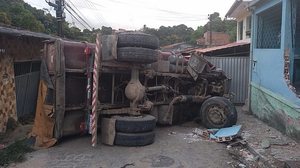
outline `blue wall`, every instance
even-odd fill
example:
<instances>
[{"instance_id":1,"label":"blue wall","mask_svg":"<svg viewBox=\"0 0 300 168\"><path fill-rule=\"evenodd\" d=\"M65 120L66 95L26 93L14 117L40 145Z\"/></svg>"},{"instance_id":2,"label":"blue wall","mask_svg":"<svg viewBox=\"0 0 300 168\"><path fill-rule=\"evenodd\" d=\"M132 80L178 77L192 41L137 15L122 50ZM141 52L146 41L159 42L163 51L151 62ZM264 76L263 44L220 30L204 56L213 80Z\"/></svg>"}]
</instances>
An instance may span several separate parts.
<instances>
[{"instance_id":1,"label":"blue wall","mask_svg":"<svg viewBox=\"0 0 300 168\"><path fill-rule=\"evenodd\" d=\"M292 52L291 37L291 20L289 15L290 13L290 0L268 0L263 3L258 6L257 5L253 14L253 21L252 54L252 77L251 81L257 85L269 90L283 97L289 101L295 104L300 106L300 100L293 91L290 90L284 78L284 50L289 48ZM262 49L256 48L257 44L257 35L258 17L257 15L274 6L280 4L278 3L282 3L282 14L281 39L281 47L278 49ZM291 58L293 55L291 52Z\"/></svg>"}]
</instances>

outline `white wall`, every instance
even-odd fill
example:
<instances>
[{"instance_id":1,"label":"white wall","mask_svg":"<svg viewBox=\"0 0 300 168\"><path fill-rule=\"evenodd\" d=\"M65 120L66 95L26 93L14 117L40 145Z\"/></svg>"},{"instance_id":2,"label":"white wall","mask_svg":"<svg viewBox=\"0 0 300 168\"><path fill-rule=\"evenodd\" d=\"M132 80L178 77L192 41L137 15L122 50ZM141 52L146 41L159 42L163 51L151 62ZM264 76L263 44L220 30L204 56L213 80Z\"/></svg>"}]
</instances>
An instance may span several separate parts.
<instances>
[{"instance_id":1,"label":"white wall","mask_svg":"<svg viewBox=\"0 0 300 168\"><path fill-rule=\"evenodd\" d=\"M248 31L252 32L250 31L251 29L250 25L251 23L251 16L250 12L246 12L243 14L238 18L236 18L237 24L237 37L236 41L239 42L245 41L250 42L251 37L248 34L247 36L247 31ZM243 22L242 39L240 37L240 27L239 29L240 22Z\"/></svg>"}]
</instances>

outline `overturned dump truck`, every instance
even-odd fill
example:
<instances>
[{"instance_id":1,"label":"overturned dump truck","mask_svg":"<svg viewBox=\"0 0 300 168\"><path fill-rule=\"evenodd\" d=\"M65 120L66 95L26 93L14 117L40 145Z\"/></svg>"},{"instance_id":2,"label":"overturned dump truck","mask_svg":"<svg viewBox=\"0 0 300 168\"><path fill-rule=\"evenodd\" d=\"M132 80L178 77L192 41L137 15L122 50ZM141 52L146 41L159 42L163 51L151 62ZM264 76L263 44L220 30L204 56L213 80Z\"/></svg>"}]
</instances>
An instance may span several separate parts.
<instances>
[{"instance_id":1,"label":"overturned dump truck","mask_svg":"<svg viewBox=\"0 0 300 168\"><path fill-rule=\"evenodd\" d=\"M200 55L192 54L190 58L186 58L181 55L171 55L159 51L159 41L157 37L139 32L122 32L114 35L102 36L100 48L98 98L97 102L98 126L102 128L101 137L109 134L110 138L102 138L103 143L128 146L141 146L153 143L155 135L154 130L156 124L165 125L175 124L187 119L199 118L204 126L211 128L220 128L234 125L237 120L237 111L229 99L229 92L230 81L222 71L216 69ZM57 139L68 135L86 133L90 127L90 118L92 97L91 95L93 67L95 48L95 44L58 40L45 42L42 70L49 89L44 103L53 106L53 112L51 116L54 120L53 137ZM104 123L115 123L110 126ZM105 122L111 119L115 122Z\"/></svg>"}]
</instances>

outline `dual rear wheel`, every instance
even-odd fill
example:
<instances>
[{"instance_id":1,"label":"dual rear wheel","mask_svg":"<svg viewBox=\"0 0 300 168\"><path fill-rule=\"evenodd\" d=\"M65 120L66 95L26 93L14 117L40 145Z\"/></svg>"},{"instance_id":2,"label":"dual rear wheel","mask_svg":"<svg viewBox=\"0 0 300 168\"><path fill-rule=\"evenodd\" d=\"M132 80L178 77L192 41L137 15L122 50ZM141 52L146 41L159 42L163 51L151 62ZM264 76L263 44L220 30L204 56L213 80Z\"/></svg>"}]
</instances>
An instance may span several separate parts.
<instances>
[{"instance_id":1,"label":"dual rear wheel","mask_svg":"<svg viewBox=\"0 0 300 168\"><path fill-rule=\"evenodd\" d=\"M156 125L156 118L150 115L142 115L140 116L113 116L116 120L116 134L114 143L115 145L126 146L143 146L148 145L153 143L155 138L155 134L154 130Z\"/></svg>"},{"instance_id":2,"label":"dual rear wheel","mask_svg":"<svg viewBox=\"0 0 300 168\"><path fill-rule=\"evenodd\" d=\"M155 50L159 48L159 42L158 38L152 35L147 34L139 32L123 32L118 34L117 51L117 61L121 62L140 63L147 64L151 63L156 62L158 58L158 54L159 54L157 50Z\"/></svg>"}]
</instances>

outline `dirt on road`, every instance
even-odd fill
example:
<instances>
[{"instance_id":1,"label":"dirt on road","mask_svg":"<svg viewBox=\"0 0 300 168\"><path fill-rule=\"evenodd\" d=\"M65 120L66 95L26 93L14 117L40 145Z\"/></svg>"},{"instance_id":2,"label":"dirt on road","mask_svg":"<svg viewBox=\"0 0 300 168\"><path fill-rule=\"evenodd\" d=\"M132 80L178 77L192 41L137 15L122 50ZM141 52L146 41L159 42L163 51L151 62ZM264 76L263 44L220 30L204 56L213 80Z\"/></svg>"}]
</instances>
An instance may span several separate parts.
<instances>
[{"instance_id":1,"label":"dirt on road","mask_svg":"<svg viewBox=\"0 0 300 168\"><path fill-rule=\"evenodd\" d=\"M99 143L96 148L91 147L91 136L78 136L65 138L52 148L39 150L26 155L27 159L25 162L12 164L8 167L29 168L41 167L74 168L90 167L101 168L141 168L154 167L177 168L210 168L247 167L284 167L289 163L296 165L300 162L300 145L295 141L289 138L246 112L243 112L242 108L237 107L238 113L238 124L242 124L241 136L251 148L251 152L255 152L258 155L253 155L244 149L236 148L236 151L247 155L242 158L232 157L228 149L228 144L209 141L202 138L196 137L192 134L195 128L205 129L195 122L189 122L180 125L167 127L158 127L156 130L155 142L149 146L139 147L131 147L109 146ZM265 164L257 164L258 160ZM248 160L252 164L247 164Z\"/></svg>"},{"instance_id":2,"label":"dirt on road","mask_svg":"<svg viewBox=\"0 0 300 168\"><path fill-rule=\"evenodd\" d=\"M100 144L100 142L96 148L91 147L90 142L91 138L89 136L64 139L61 143L49 149L45 149L34 152L27 155L28 160L26 162L11 165L10 167L30 168L35 167L76 167L80 168L84 167L107 168L153 167L187 168L207 168L230 167L231 162L234 162L227 152L225 145L202 140L195 142L188 138L197 124L188 124L188 126L185 125L179 126L166 127L156 128L156 141L151 145L143 147L130 147L108 146Z\"/></svg>"}]
</instances>

